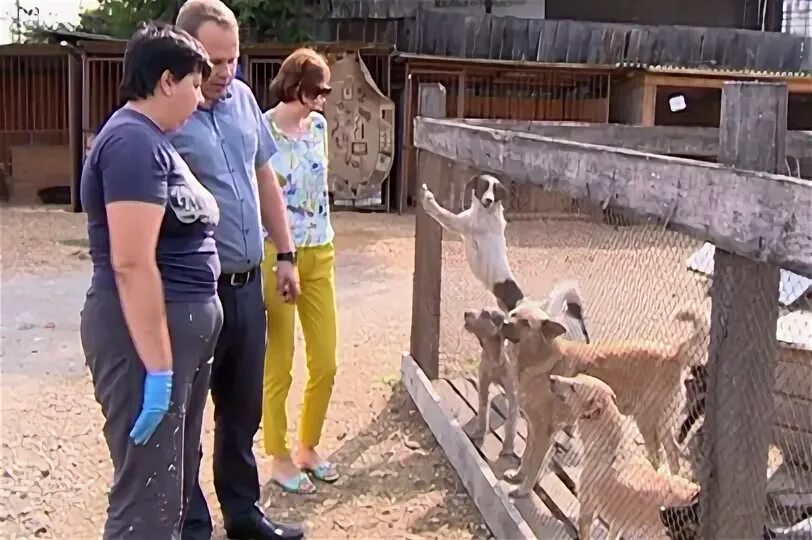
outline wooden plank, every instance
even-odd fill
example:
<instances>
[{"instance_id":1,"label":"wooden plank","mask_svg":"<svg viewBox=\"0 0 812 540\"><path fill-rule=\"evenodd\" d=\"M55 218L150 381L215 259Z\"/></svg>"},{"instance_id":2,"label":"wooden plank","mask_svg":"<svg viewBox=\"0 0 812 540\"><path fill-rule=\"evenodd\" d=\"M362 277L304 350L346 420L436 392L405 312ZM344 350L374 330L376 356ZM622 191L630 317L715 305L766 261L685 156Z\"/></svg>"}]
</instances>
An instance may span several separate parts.
<instances>
[{"instance_id":1,"label":"wooden plank","mask_svg":"<svg viewBox=\"0 0 812 540\"><path fill-rule=\"evenodd\" d=\"M598 124L578 122L503 120L479 118L466 118L464 122L470 125L535 134L544 137L565 139L588 144L602 144L656 154L689 156L716 157L719 152L719 128L684 126L643 126L614 123L610 124ZM812 156L812 131L788 131L786 140L787 154L798 158Z\"/></svg>"},{"instance_id":2,"label":"wooden plank","mask_svg":"<svg viewBox=\"0 0 812 540\"><path fill-rule=\"evenodd\" d=\"M711 285L712 306L703 447L708 460L708 472L700 497L702 509L701 538L761 538L766 518L767 482L767 457L772 438L774 363L779 350L774 336L779 312L775 291L779 284L779 267L748 259L717 248L714 257L714 278ZM728 83L723 89L719 161L747 169L774 172L785 159L788 92L784 84ZM738 183L737 190L750 185L752 180Z\"/></svg>"},{"instance_id":3,"label":"wooden plank","mask_svg":"<svg viewBox=\"0 0 812 540\"><path fill-rule=\"evenodd\" d=\"M646 74L650 83L657 86L664 86L688 88L702 88L721 89L725 83L731 80L737 80L745 82L758 80L764 82L768 82L763 79L771 79L786 83L790 92L794 94L807 94L812 93L812 78L806 77L801 78L766 76L749 76L742 74L721 74L717 75L709 74L704 75L666 74L656 72Z\"/></svg>"},{"instance_id":4,"label":"wooden plank","mask_svg":"<svg viewBox=\"0 0 812 540\"><path fill-rule=\"evenodd\" d=\"M565 465L560 462L558 453L554 452L551 456L549 467L550 469L570 492L577 497L577 486L581 468ZM507 401L504 395L493 387L490 393L492 397L491 406L498 414L501 419L506 418L507 412ZM572 439L564 432L560 431L553 436L553 443L563 448L570 448L579 442ZM517 436L526 442L527 430L526 421L520 417L517 427ZM478 384L472 379L468 379L471 386L476 390Z\"/></svg>"},{"instance_id":5,"label":"wooden plank","mask_svg":"<svg viewBox=\"0 0 812 540\"><path fill-rule=\"evenodd\" d=\"M84 138L82 134L82 113L81 109L82 83L82 64L80 59L70 54L67 58L68 66L68 111L69 115L68 124L72 179L71 188L71 207L74 212L83 212L80 196L80 186L83 160L85 152Z\"/></svg>"},{"instance_id":6,"label":"wooden plank","mask_svg":"<svg viewBox=\"0 0 812 540\"><path fill-rule=\"evenodd\" d=\"M722 165L603 146L467 125L459 121L424 118L416 118L413 142L419 148L519 182L534 184L598 204L611 202L613 207L657 218L671 227L712 243L719 248L760 261L769 262L802 275L812 276L812 181L727 167Z\"/></svg>"},{"instance_id":7,"label":"wooden plank","mask_svg":"<svg viewBox=\"0 0 812 540\"><path fill-rule=\"evenodd\" d=\"M527 497L516 499L508 498L526 521L537 538L559 538L563 540L569 540L575 533L574 528L568 529L566 524L561 522L542 501L538 494L534 492ZM475 413L471 406L450 381L442 379L434 383L435 390L441 398L441 403L445 411L451 418L455 418L462 427L475 418ZM512 460L499 459L503 440L492 431L488 431L478 449L480 454L489 464L498 479L508 468L504 465L509 461L512 466ZM500 485L506 493L513 487L505 481L500 481Z\"/></svg>"},{"instance_id":8,"label":"wooden plank","mask_svg":"<svg viewBox=\"0 0 812 540\"><path fill-rule=\"evenodd\" d=\"M413 292L410 352L430 379L436 379L439 375L439 356L442 266L442 227L422 209L422 205L417 203L415 230L415 267L413 281ZM418 91L418 114L427 117L440 118L446 116L446 90L441 84L420 84ZM417 177L427 184L433 193L437 193L445 163L440 157L421 150L418 155L418 164Z\"/></svg>"},{"instance_id":9,"label":"wooden plank","mask_svg":"<svg viewBox=\"0 0 812 540\"><path fill-rule=\"evenodd\" d=\"M540 476L539 481L534 489L534 494L528 497L537 496L550 512L550 516L555 522L563 534L562 538L577 538L577 530L575 526L579 510L579 505L577 500L550 471L544 470ZM460 419L461 424L468 421L476 416L476 405L477 399L476 388L466 379L460 378L450 382L462 401L466 403L468 409ZM501 449L501 443L504 439L504 428L505 418L497 412L492 410L489 429L489 435L496 444L496 453ZM514 455L520 459L525 449L525 439L517 436L514 442ZM523 498L511 499L518 508L524 505ZM599 536L593 536L593 540L604 540Z\"/></svg>"},{"instance_id":10,"label":"wooden plank","mask_svg":"<svg viewBox=\"0 0 812 540\"><path fill-rule=\"evenodd\" d=\"M498 481L488 465L480 456L456 420L446 415L442 408L439 397L432 387L431 383L420 367L410 355L404 354L401 367L402 379L413 401L471 497L494 536L498 538L532 539L536 537L528 525L500 487Z\"/></svg>"},{"instance_id":11,"label":"wooden plank","mask_svg":"<svg viewBox=\"0 0 812 540\"><path fill-rule=\"evenodd\" d=\"M621 82L611 83L610 106L610 120L624 124L654 126L656 104L656 87L645 82L645 76L637 74Z\"/></svg>"},{"instance_id":12,"label":"wooden plank","mask_svg":"<svg viewBox=\"0 0 812 540\"><path fill-rule=\"evenodd\" d=\"M565 467L557 463L555 454L550 463L550 468L573 494L576 494L577 477L581 474L575 467ZM507 400L504 393L495 385L490 388L489 393L491 397L491 407L498 414L492 418L504 420L507 416ZM474 400L478 387L478 382L475 377L468 376L462 379L455 380L454 383L455 388L459 388L463 380L467 381L468 386L474 390L467 396ZM563 447L570 446L570 437L562 431L554 434L554 443ZM526 441L527 435L527 427L526 420L520 415L517 425L517 436ZM471 408L476 408L476 401L470 401Z\"/></svg>"}]
</instances>

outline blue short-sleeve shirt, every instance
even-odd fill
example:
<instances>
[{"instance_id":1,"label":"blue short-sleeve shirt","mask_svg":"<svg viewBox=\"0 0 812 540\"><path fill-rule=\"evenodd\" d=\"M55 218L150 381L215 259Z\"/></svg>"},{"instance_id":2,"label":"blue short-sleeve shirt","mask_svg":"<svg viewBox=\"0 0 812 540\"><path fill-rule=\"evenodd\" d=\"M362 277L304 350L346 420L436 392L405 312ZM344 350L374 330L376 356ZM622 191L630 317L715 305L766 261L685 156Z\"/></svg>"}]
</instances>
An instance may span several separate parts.
<instances>
[{"instance_id":1,"label":"blue short-sleeve shirt","mask_svg":"<svg viewBox=\"0 0 812 540\"><path fill-rule=\"evenodd\" d=\"M119 201L136 201L165 206L166 210L160 228L156 251L156 259L164 287L165 301L170 302L193 302L210 300L216 293L216 282L221 272L213 233L220 215L215 199L197 180L164 133L147 116L125 106L113 113L100 131L83 166L80 193L82 205L87 214L90 252L94 267L92 281L94 288L116 288L110 253L110 240L106 209L107 204Z\"/></svg>"},{"instance_id":2,"label":"blue short-sleeve shirt","mask_svg":"<svg viewBox=\"0 0 812 540\"><path fill-rule=\"evenodd\" d=\"M256 169L267 163L276 151L276 147L254 96L249 87L242 81L235 79L230 83L226 96L214 102L210 108L199 108L181 128L169 134L170 140L199 180L214 196L220 208L220 222L214 232L223 273L247 272L261 263L263 255L263 232L260 214Z\"/></svg>"}]
</instances>

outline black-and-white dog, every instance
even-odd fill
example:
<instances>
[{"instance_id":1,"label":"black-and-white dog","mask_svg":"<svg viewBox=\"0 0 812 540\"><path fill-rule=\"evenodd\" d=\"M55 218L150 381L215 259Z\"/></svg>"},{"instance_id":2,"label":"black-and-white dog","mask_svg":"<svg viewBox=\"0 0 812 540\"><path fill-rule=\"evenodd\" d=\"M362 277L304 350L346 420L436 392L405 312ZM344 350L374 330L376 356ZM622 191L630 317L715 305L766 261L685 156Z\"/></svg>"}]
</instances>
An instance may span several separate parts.
<instances>
[{"instance_id":1,"label":"black-and-white dog","mask_svg":"<svg viewBox=\"0 0 812 540\"><path fill-rule=\"evenodd\" d=\"M505 312L512 310L524 296L512 272L507 256L507 249L505 235L506 221L504 215L503 201L507 196L507 191L498 179L488 174L482 174L472 178L466 185L466 191L473 191L472 204L461 213L455 214L440 206L436 201L433 193L423 183L421 197L424 210L440 224L444 229L462 236L466 258L472 273L496 298L500 308Z\"/></svg>"},{"instance_id":2,"label":"black-and-white dog","mask_svg":"<svg viewBox=\"0 0 812 540\"><path fill-rule=\"evenodd\" d=\"M422 205L427 214L434 218L444 229L462 236L466 258L472 273L496 298L500 309L506 314L514 309L525 296L512 272L508 258L505 233L506 225L503 202L508 196L507 190L497 178L488 174L481 174L473 177L466 185L466 191L473 191L471 205L461 213L455 214L439 205L431 191L423 183L421 193ZM589 338L583 318L581 298L575 281L560 282L551 292L546 309L552 313L559 313L560 308L570 321L577 321L577 328L568 328L568 338L589 343Z\"/></svg>"}]
</instances>

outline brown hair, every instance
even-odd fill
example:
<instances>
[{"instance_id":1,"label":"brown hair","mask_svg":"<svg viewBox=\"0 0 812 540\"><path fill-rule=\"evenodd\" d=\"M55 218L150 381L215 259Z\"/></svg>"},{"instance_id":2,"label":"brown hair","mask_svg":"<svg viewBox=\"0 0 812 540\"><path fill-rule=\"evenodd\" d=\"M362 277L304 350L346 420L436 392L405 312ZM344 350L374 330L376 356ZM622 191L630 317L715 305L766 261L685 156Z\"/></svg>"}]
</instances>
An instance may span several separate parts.
<instances>
[{"instance_id":1,"label":"brown hair","mask_svg":"<svg viewBox=\"0 0 812 540\"><path fill-rule=\"evenodd\" d=\"M220 26L232 28L238 28L237 20L232 10L220 0L189 0L180 8L176 21L176 26L184 30L196 38L200 28L205 22L214 22Z\"/></svg>"},{"instance_id":2,"label":"brown hair","mask_svg":"<svg viewBox=\"0 0 812 540\"><path fill-rule=\"evenodd\" d=\"M270 96L273 103L282 102L287 103L298 100L302 102L302 96L314 97L320 92L330 90L329 81L329 68L326 59L311 48L306 47L295 50L284 60L278 72L270 84Z\"/></svg>"}]
</instances>

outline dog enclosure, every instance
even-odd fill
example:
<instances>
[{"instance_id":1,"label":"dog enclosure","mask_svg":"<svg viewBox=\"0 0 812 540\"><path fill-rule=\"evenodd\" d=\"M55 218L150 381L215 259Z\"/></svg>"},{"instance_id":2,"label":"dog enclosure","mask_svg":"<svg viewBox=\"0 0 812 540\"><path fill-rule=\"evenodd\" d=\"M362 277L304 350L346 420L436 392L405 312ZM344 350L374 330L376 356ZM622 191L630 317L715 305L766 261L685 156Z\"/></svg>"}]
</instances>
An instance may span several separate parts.
<instances>
[{"instance_id":1,"label":"dog enclosure","mask_svg":"<svg viewBox=\"0 0 812 540\"><path fill-rule=\"evenodd\" d=\"M681 306L691 305L702 317L678 390L673 396L655 395L651 403L666 410L665 426L679 446L678 471L672 471L663 451L659 468L699 485L699 499L664 504L658 531L645 531L646 538L667 532L673 538L760 538L802 525L812 510L812 219L812 181L794 177L785 157L812 147L809 133L787 131L787 86L782 83L729 82L722 89L721 127L574 125L465 118L448 119L446 88L436 83L421 83L412 140L418 150L417 177L428 185L441 205L458 211L447 179L485 172L569 199L568 211L534 218L512 215L507 226L508 258L524 294L542 300L558 280L577 278L584 300L584 315L591 342L654 340L670 346L693 336L690 325L671 319ZM463 311L496 306L494 298L469 272L458 236L444 232L417 204L411 350L403 359L403 379L412 397L496 538L577 538L580 495L591 486L579 483L582 463L593 449L582 445L578 434L557 433L532 494L512 499L501 472L516 465L526 446L527 425L520 419L514 456L498 456L505 433L506 399L493 386L489 428L483 440L472 441L463 430L477 412L476 370L480 348L476 338L463 329ZM622 425L632 450L621 459L648 460L650 455L633 420ZM718 155L718 164L661 155L679 153L678 146L692 147L692 155ZM591 537L606 538L607 526L599 510ZM645 387L620 390L644 395Z\"/></svg>"}]
</instances>

